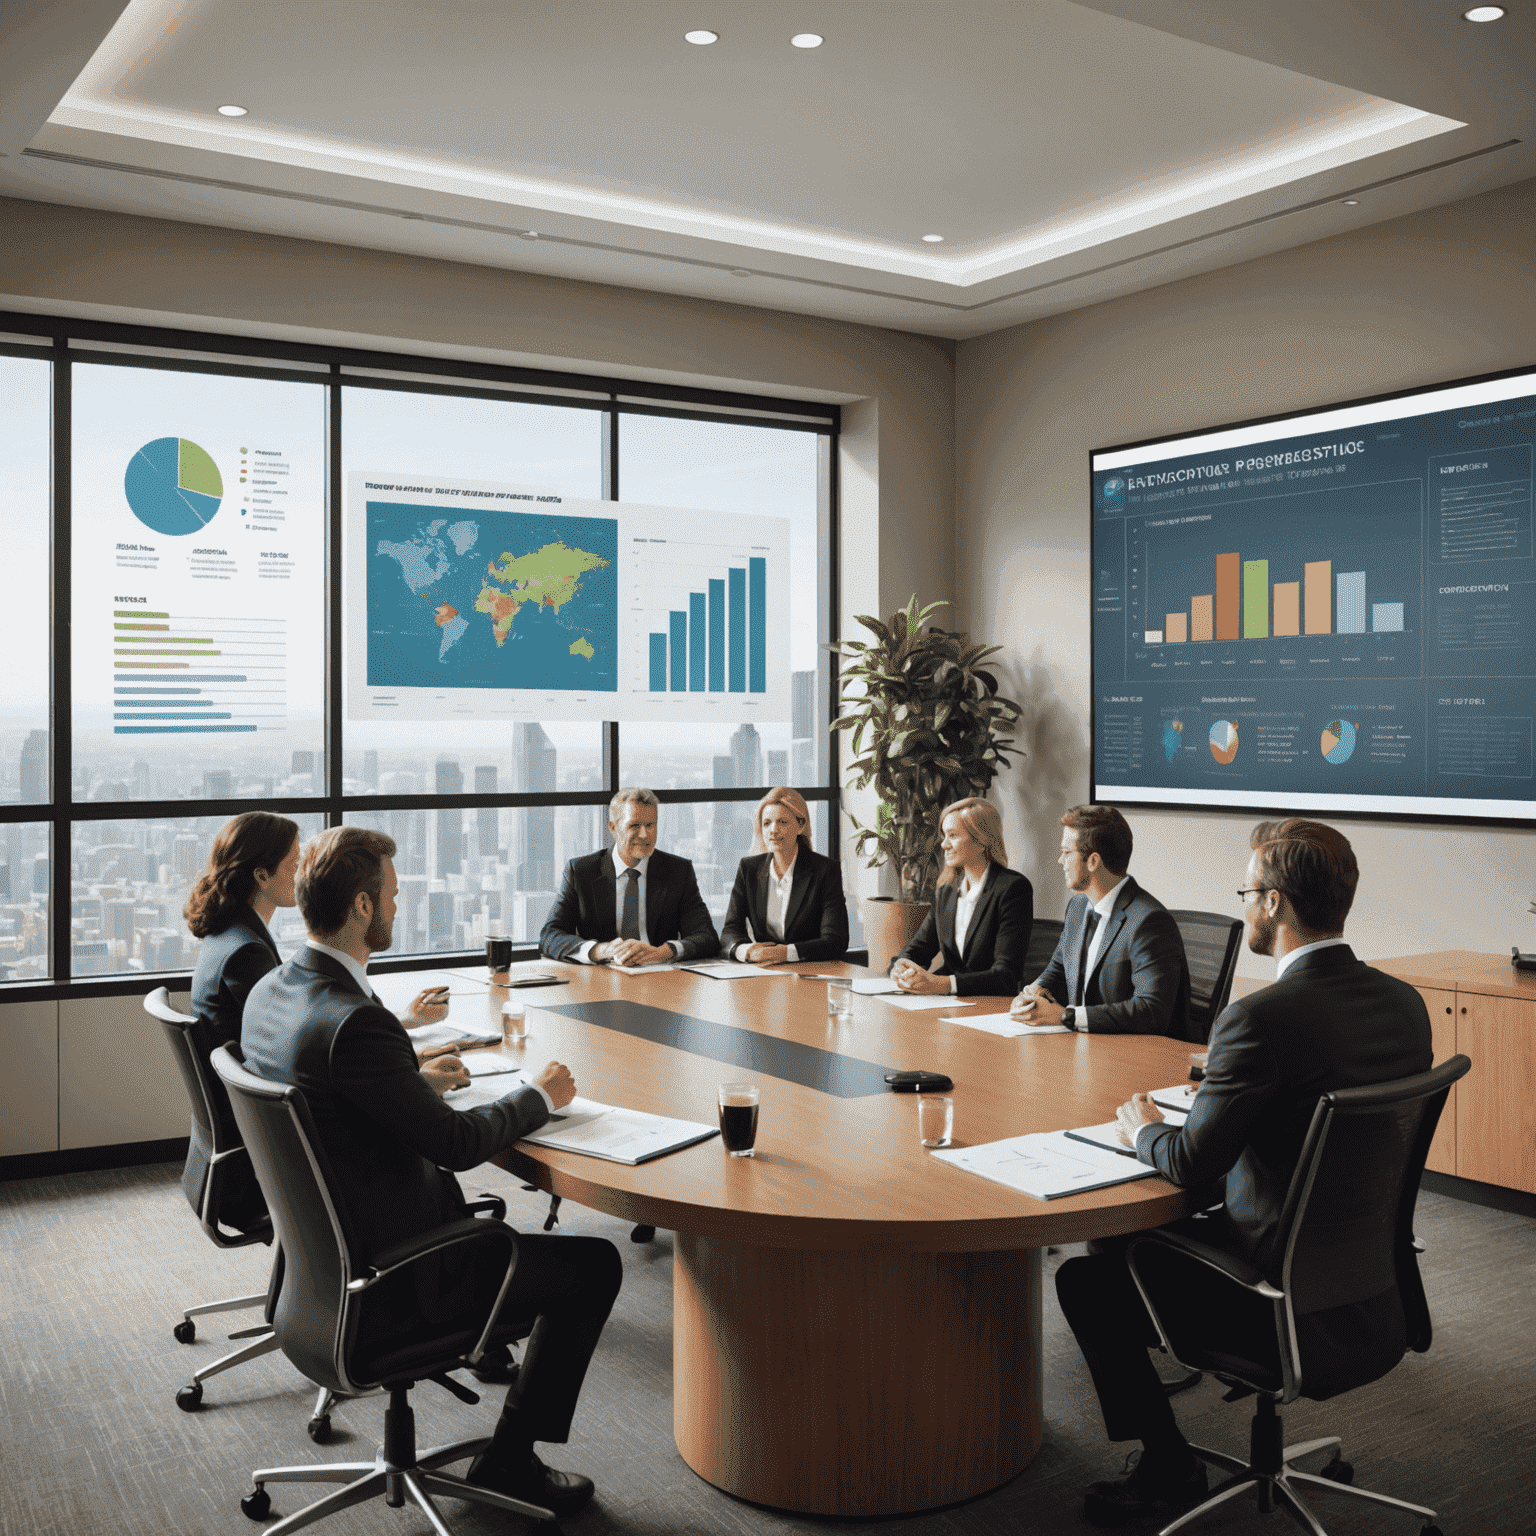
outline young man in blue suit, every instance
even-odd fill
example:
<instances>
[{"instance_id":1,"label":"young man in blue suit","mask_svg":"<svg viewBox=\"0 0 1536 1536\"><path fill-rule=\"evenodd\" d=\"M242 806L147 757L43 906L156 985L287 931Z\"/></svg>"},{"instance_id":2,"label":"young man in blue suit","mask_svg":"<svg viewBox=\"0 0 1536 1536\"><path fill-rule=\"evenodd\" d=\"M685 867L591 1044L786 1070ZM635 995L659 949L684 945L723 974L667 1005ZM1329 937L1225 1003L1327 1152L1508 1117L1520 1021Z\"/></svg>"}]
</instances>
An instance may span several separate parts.
<instances>
[{"instance_id":1,"label":"young man in blue suit","mask_svg":"<svg viewBox=\"0 0 1536 1536\"><path fill-rule=\"evenodd\" d=\"M715 957L720 949L717 934L698 889L691 861L656 850L658 799L648 788L621 788L610 802L608 824L613 846L567 862L557 897L539 937L543 955L571 963L637 965Z\"/></svg>"},{"instance_id":2,"label":"young man in blue suit","mask_svg":"<svg viewBox=\"0 0 1536 1536\"><path fill-rule=\"evenodd\" d=\"M390 948L398 887L392 838L363 828L341 827L325 831L302 850L296 885L297 899L309 936L309 946L256 983L245 1005L241 1041L248 1068L266 1078L302 1088L364 1251L373 1254L462 1217L467 1203L452 1172L478 1166L539 1126L575 1095L573 1075L556 1061L493 1104L461 1112L446 1102L420 1072L411 1040L394 1014L374 995L365 972L370 954ZM581 1384L623 1276L616 1249L604 1239L519 1233L515 1268L498 1316L508 1321L538 1318L490 1445L469 1467L468 1480L566 1515L581 1507L594 1492L590 1479L547 1468L533 1452L534 1441L565 1442ZM506 1267L458 1250L411 1265L368 1290L355 1347L386 1352L444 1331L460 1318L478 1330L494 1304Z\"/></svg>"},{"instance_id":3,"label":"young man in blue suit","mask_svg":"<svg viewBox=\"0 0 1536 1536\"><path fill-rule=\"evenodd\" d=\"M1342 935L1358 881L1358 866L1347 838L1326 824L1295 818L1258 826L1241 894L1249 949L1277 959L1276 983L1228 1005L1213 1028L1205 1077L1182 1129L1167 1125L1147 1094L1137 1094L1117 1112L1123 1140L1174 1184L1191 1189L1226 1177L1221 1209L1196 1223L1198 1239L1242 1258L1278 1284L1273 1237L1319 1096L1329 1091L1392 1081L1428 1070L1432 1063L1431 1027L1424 1003L1413 987L1359 962ZM1111 1440L1141 1439L1145 1450L1131 1478L1091 1485L1084 1509L1091 1523L1105 1527L1188 1508L1206 1494L1206 1472L1190 1452L1146 1349L1156 1336L1118 1244L1063 1263L1055 1277L1059 1299L1091 1370ZM1302 1342L1343 1330L1378 1344L1385 1359L1400 1357L1402 1318L1395 1291L1380 1307L1354 1306L1297 1319ZM1214 1300L1195 1289L1155 1300L1160 1312L1191 1316L1216 1348L1226 1336L1239 1356L1253 1335L1254 1318L1235 1314L1227 1292ZM1259 1323L1274 1327L1266 1307Z\"/></svg>"},{"instance_id":4,"label":"young man in blue suit","mask_svg":"<svg viewBox=\"0 0 1536 1536\"><path fill-rule=\"evenodd\" d=\"M1106 805L1081 805L1063 813L1060 861L1068 888L1075 893L1066 911L1063 931L1047 969L1016 996L1009 1014L1017 1022L1037 1026L1064 1024L1080 1033L1160 1034L1177 1039L1192 1039L1188 1015L1190 984L1187 961L1177 925L1162 904L1127 874L1133 845L1132 831L1119 811Z\"/></svg>"}]
</instances>

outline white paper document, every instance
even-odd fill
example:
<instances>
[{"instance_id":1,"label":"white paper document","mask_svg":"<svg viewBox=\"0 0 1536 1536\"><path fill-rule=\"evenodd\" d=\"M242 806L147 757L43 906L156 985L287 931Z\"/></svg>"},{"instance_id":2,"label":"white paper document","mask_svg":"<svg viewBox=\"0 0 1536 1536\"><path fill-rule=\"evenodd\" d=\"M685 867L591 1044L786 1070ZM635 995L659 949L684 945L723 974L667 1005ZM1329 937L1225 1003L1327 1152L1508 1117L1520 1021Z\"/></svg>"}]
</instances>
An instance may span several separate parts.
<instances>
[{"instance_id":1,"label":"white paper document","mask_svg":"<svg viewBox=\"0 0 1536 1536\"><path fill-rule=\"evenodd\" d=\"M631 1165L642 1163L717 1135L717 1127L658 1116L603 1104L577 1097L543 1126L522 1139L530 1144L577 1153Z\"/></svg>"},{"instance_id":2,"label":"white paper document","mask_svg":"<svg viewBox=\"0 0 1536 1536\"><path fill-rule=\"evenodd\" d=\"M922 994L889 996L882 994L882 1001L890 1006L907 1011L915 1011L954 1007L959 1008L970 1007L975 1005L958 1000L952 995L926 995Z\"/></svg>"},{"instance_id":3,"label":"white paper document","mask_svg":"<svg viewBox=\"0 0 1536 1536\"><path fill-rule=\"evenodd\" d=\"M745 962L729 961L684 964L680 969L716 979L727 980L790 976L797 974L774 967L765 967Z\"/></svg>"},{"instance_id":4,"label":"white paper document","mask_svg":"<svg viewBox=\"0 0 1536 1536\"><path fill-rule=\"evenodd\" d=\"M973 1147L935 1152L931 1156L1044 1201L1086 1192L1155 1175L1157 1170L1111 1150L1069 1139L1064 1131L1030 1134Z\"/></svg>"},{"instance_id":5,"label":"white paper document","mask_svg":"<svg viewBox=\"0 0 1536 1536\"><path fill-rule=\"evenodd\" d=\"M640 965L628 966L611 962L607 962L607 968L613 971L628 975L641 974L673 970L683 968L675 961L666 961Z\"/></svg>"},{"instance_id":6,"label":"white paper document","mask_svg":"<svg viewBox=\"0 0 1536 1536\"><path fill-rule=\"evenodd\" d=\"M454 1109L463 1111L495 1104L510 1094L527 1085L526 1080L519 1076L494 1075L475 1079L468 1085L444 1095L444 1102Z\"/></svg>"},{"instance_id":7,"label":"white paper document","mask_svg":"<svg viewBox=\"0 0 1536 1536\"><path fill-rule=\"evenodd\" d=\"M896 983L888 977L854 979L851 990L860 995L881 995L899 992Z\"/></svg>"},{"instance_id":8,"label":"white paper document","mask_svg":"<svg viewBox=\"0 0 1536 1536\"><path fill-rule=\"evenodd\" d=\"M1069 1139L1086 1142L1132 1157L1136 1155L1133 1148L1120 1141L1118 1121L1110 1121L1103 1125L1076 1128L1064 1133ZM1188 1116L1176 1111L1166 1111L1165 1116L1166 1123L1175 1127L1181 1126Z\"/></svg>"},{"instance_id":9,"label":"white paper document","mask_svg":"<svg viewBox=\"0 0 1536 1536\"><path fill-rule=\"evenodd\" d=\"M1152 1090L1150 1096L1154 1104L1164 1111L1176 1111L1185 1116L1193 1108L1198 1084L1187 1083L1171 1087Z\"/></svg>"},{"instance_id":10,"label":"white paper document","mask_svg":"<svg viewBox=\"0 0 1536 1536\"><path fill-rule=\"evenodd\" d=\"M503 1034L499 1021L482 1021L473 1022L445 1021L406 1031L415 1050L419 1051L426 1048L471 1041L481 1044L502 1042Z\"/></svg>"},{"instance_id":11,"label":"white paper document","mask_svg":"<svg viewBox=\"0 0 1536 1536\"><path fill-rule=\"evenodd\" d=\"M1074 1033L1067 1026L1031 1026L1018 1023L1005 1013L990 1013L970 1016L941 1016L939 1022L959 1024L1006 1038L1018 1038L1030 1035L1066 1033Z\"/></svg>"},{"instance_id":12,"label":"white paper document","mask_svg":"<svg viewBox=\"0 0 1536 1536\"><path fill-rule=\"evenodd\" d=\"M484 1050L473 1050L464 1052L460 1059L473 1078L477 1078L522 1073L522 1068L514 1059L498 1051ZM503 1094L510 1089L511 1084L504 1084L501 1090Z\"/></svg>"}]
</instances>

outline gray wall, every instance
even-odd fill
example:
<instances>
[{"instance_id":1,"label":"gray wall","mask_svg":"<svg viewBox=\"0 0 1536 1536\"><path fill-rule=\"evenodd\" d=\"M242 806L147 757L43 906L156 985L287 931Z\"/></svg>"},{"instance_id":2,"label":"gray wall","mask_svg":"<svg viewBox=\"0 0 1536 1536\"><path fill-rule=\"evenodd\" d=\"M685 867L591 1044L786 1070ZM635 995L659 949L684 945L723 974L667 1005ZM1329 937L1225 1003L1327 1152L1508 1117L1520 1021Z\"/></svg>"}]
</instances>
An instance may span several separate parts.
<instances>
[{"instance_id":1,"label":"gray wall","mask_svg":"<svg viewBox=\"0 0 1536 1536\"><path fill-rule=\"evenodd\" d=\"M1088 798L1089 645L1088 454L1094 448L1536 362L1536 180L958 345L956 363L956 584L958 604L976 636L1006 646L1008 691L1027 706L1023 759L993 793L1004 811L1011 860L1035 881L1037 912L1059 916L1065 895L1054 859L1062 808ZM1358 848L1363 874L1349 935L1367 958L1447 948L1536 948L1536 921L1525 910L1536 886L1536 833L1361 822L1338 818ZM1234 912L1252 817L1136 810L1134 873L1167 904ZM1269 963L1245 954L1241 975L1269 976Z\"/></svg>"}]
</instances>

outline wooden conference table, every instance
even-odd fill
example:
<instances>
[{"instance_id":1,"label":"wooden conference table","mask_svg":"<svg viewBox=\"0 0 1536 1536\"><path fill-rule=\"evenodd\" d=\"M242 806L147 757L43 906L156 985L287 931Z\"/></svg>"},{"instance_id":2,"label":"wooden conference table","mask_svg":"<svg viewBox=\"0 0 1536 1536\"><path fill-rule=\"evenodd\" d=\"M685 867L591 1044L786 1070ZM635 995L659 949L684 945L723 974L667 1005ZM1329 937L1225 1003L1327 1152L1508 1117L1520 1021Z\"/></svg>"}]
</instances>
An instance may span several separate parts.
<instances>
[{"instance_id":1,"label":"wooden conference table","mask_svg":"<svg viewBox=\"0 0 1536 1536\"><path fill-rule=\"evenodd\" d=\"M716 1138L638 1167L520 1145L496 1161L541 1188L588 1207L674 1232L674 1433L691 1469L728 1493L776 1508L832 1516L886 1515L932 1508L983 1494L1023 1470L1041 1445L1040 1356L1042 1247L1154 1227L1189 1213L1194 1199L1158 1177L1045 1203L933 1159L918 1142L916 1096L887 1092L878 1080L885 1069L929 1068L952 1076L956 1146L1107 1121L1131 1093L1184 1080L1190 1046L1160 1037L1049 1035L1009 1040L938 1020L947 1009L903 1013L876 997L855 996L850 1024L828 1021L825 984L793 977L720 981L680 971L628 976L604 968L564 967L568 985L520 991L530 1010L526 1064L567 1063L584 1098L714 1124L718 1083L749 1078L762 1089L755 1158L729 1158ZM455 996L450 1017L498 1016L507 989ZM398 1004L431 979L418 973L380 978ZM848 966L801 965L779 970L863 975ZM977 999L967 1015L1007 1009L1006 999Z\"/></svg>"}]
</instances>

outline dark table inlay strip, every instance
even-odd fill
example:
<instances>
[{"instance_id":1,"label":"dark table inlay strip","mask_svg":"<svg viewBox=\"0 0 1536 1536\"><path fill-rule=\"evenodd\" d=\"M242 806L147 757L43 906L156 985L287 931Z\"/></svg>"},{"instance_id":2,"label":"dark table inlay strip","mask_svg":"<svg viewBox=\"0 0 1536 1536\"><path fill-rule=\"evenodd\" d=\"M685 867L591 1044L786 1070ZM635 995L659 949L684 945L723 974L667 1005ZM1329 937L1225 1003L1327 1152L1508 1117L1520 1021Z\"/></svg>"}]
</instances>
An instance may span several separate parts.
<instances>
[{"instance_id":1,"label":"dark table inlay strip","mask_svg":"<svg viewBox=\"0 0 1536 1536\"><path fill-rule=\"evenodd\" d=\"M544 1008L539 1011L564 1015L713 1060L760 1075L766 1075L843 1098L864 1097L888 1091L883 1075L896 1069L792 1041L627 1000L608 1000Z\"/></svg>"}]
</instances>

